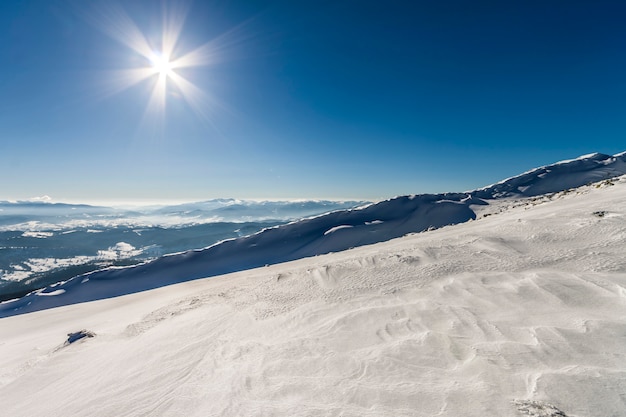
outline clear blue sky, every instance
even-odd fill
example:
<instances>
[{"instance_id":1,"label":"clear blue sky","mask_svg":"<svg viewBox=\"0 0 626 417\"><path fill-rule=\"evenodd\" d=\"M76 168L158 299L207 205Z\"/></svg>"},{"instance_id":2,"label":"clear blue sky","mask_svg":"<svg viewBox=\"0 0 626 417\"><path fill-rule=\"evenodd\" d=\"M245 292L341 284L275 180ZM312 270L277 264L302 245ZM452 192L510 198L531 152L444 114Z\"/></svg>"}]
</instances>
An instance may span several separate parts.
<instances>
[{"instance_id":1,"label":"clear blue sky","mask_svg":"<svg viewBox=\"0 0 626 417\"><path fill-rule=\"evenodd\" d=\"M377 199L412 193L461 191L486 185L537 166L596 151L611 154L626 150L626 1L509 1L321 1L197 1L190 3L170 62L195 50L195 66L174 68L175 76L187 80L183 87L167 74L164 105L148 105L159 73L120 91L120 71L152 68L152 64L130 46L134 26L156 55L160 53L164 19L182 21L182 2L138 1L108 1L33 0L0 2L0 199L24 199L48 194L56 201L159 200L199 200L216 197L261 198L348 198Z\"/></svg>"}]
</instances>

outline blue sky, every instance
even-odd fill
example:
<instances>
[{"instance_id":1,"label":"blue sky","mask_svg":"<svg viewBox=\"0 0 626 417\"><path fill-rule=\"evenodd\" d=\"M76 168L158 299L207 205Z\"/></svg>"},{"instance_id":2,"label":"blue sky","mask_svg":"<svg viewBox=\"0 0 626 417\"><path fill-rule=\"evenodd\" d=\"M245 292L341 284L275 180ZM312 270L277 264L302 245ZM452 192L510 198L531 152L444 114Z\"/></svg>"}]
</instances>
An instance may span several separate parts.
<instances>
[{"instance_id":1,"label":"blue sky","mask_svg":"<svg viewBox=\"0 0 626 417\"><path fill-rule=\"evenodd\" d=\"M296 198L379 199L403 194L468 190L482 186L542 165L596 151L611 154L626 150L626 3L618 1L288 1L198 1L193 2L32 0L0 3L0 177L0 199L25 199L49 194L55 201L199 200L217 197L268 199ZM160 76L156 73L120 92L119 75L131 69L158 72L146 58L128 46L129 26L137 29L155 54L162 52L163 21L183 23L169 62L195 51L193 66L171 69L188 83L182 86L165 73L164 104L147 105Z\"/></svg>"}]
</instances>

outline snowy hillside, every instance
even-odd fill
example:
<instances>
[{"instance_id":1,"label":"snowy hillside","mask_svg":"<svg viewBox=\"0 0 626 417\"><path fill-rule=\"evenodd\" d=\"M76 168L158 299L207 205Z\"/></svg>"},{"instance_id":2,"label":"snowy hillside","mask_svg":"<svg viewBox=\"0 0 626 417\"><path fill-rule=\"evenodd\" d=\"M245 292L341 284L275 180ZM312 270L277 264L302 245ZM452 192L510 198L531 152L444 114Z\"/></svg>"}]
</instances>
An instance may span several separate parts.
<instances>
[{"instance_id":1,"label":"snowy hillside","mask_svg":"<svg viewBox=\"0 0 626 417\"><path fill-rule=\"evenodd\" d=\"M613 156L597 153L582 156L576 159L563 161L543 167L537 168L515 177L503 181L488 187L472 192L476 197L489 199L516 196L535 196L564 190L626 174L626 151Z\"/></svg>"},{"instance_id":2,"label":"snowy hillside","mask_svg":"<svg viewBox=\"0 0 626 417\"><path fill-rule=\"evenodd\" d=\"M135 265L168 254L207 247L223 240L249 235L264 229L298 219L337 210L362 206L366 202L352 201L254 201L221 199L165 206L110 207L54 203L48 199L33 201L0 202L0 301L17 298L51 284L107 267Z\"/></svg>"},{"instance_id":3,"label":"snowy hillside","mask_svg":"<svg viewBox=\"0 0 626 417\"><path fill-rule=\"evenodd\" d=\"M526 416L613 417L625 414L626 400L626 176L573 190L527 199L499 199L478 207L477 220L354 249L103 300L13 316L0 319L0 402L3 416L79 416L398 416L503 417ZM307 237L317 235L306 244L322 246L325 238L337 239L356 230L360 236L391 221L404 228L400 216L382 218L376 207L411 208L416 200L423 214L430 217L440 207L461 222L477 197L399 198L367 209L337 214L287 226ZM203 267L226 268L206 261L202 251L170 257L140 269L113 271L81 284L83 278L49 289L29 301L60 299L53 291L81 300L90 284L97 291L156 272L160 280L176 280L169 275L199 275ZM216 255L269 243L290 239L278 229L214 248ZM519 187L538 186L552 174L540 170L535 174L537 184L525 180L504 192L523 195ZM595 176L595 169L576 173L579 182ZM597 163L601 170L624 163L618 157L610 164ZM258 261L273 251L255 252ZM305 245L292 248L293 253L304 253Z\"/></svg>"},{"instance_id":4,"label":"snowy hillside","mask_svg":"<svg viewBox=\"0 0 626 417\"><path fill-rule=\"evenodd\" d=\"M84 275L13 301L0 304L0 317L80 302L89 301L151 289L180 282L299 259L384 241L433 228L465 222L476 218L476 212L496 199L532 196L564 190L626 173L626 152L613 156L594 154L536 169L480 190L458 193L416 195L399 197L352 210L338 210L331 213L267 229L250 236L224 241L204 249L164 257L137 267L105 270ZM192 207L180 206L172 212L187 212L202 206L197 204ZM223 200L230 204L219 207L235 206L237 210L253 210L243 208L229 200ZM207 205L214 209L213 202Z\"/></svg>"}]
</instances>

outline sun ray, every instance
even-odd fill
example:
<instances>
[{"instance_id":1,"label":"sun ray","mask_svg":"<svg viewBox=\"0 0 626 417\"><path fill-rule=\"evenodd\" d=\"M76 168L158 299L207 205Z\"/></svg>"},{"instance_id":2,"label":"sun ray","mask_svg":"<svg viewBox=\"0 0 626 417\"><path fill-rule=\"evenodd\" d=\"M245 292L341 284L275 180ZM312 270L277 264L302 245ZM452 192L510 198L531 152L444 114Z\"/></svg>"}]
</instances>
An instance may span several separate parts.
<instances>
[{"instance_id":1,"label":"sun ray","mask_svg":"<svg viewBox=\"0 0 626 417\"><path fill-rule=\"evenodd\" d=\"M189 3L177 3L178 7L167 9L163 3L163 29L161 39L161 52L169 57L174 55L176 46L183 29L189 9Z\"/></svg>"},{"instance_id":2,"label":"sun ray","mask_svg":"<svg viewBox=\"0 0 626 417\"><path fill-rule=\"evenodd\" d=\"M243 29L254 19L251 19L223 33L210 41L175 59L172 63L173 68L204 66L216 65L221 60L225 59L228 51L233 51L235 46L242 44L253 37Z\"/></svg>"},{"instance_id":3,"label":"sun ray","mask_svg":"<svg viewBox=\"0 0 626 417\"><path fill-rule=\"evenodd\" d=\"M86 18L110 37L125 45L143 57L148 58L153 51L147 39L132 19L119 4L112 2L108 2L104 4L92 14L87 15Z\"/></svg>"},{"instance_id":4,"label":"sun ray","mask_svg":"<svg viewBox=\"0 0 626 417\"><path fill-rule=\"evenodd\" d=\"M173 82L180 91L183 98L194 112L195 112L197 116L210 123L210 112L214 106L212 105L210 97L202 90L176 72L173 72L170 76Z\"/></svg>"},{"instance_id":5,"label":"sun ray","mask_svg":"<svg viewBox=\"0 0 626 417\"><path fill-rule=\"evenodd\" d=\"M206 44L199 47L172 61L172 68L182 68L187 67L204 66L209 65L214 62L215 53L212 47L212 43L210 42Z\"/></svg>"},{"instance_id":6,"label":"sun ray","mask_svg":"<svg viewBox=\"0 0 626 417\"><path fill-rule=\"evenodd\" d=\"M151 70L146 68L130 68L132 69L127 69L103 72L98 80L101 87L100 95L104 98L110 97L121 93L131 88L140 83L144 82L150 78L155 73Z\"/></svg>"},{"instance_id":7,"label":"sun ray","mask_svg":"<svg viewBox=\"0 0 626 417\"><path fill-rule=\"evenodd\" d=\"M155 80L148 101L144 110L140 125L143 130L151 131L152 138L156 138L162 135L165 129L165 119L164 115L165 111L167 88L166 77L159 75Z\"/></svg>"}]
</instances>

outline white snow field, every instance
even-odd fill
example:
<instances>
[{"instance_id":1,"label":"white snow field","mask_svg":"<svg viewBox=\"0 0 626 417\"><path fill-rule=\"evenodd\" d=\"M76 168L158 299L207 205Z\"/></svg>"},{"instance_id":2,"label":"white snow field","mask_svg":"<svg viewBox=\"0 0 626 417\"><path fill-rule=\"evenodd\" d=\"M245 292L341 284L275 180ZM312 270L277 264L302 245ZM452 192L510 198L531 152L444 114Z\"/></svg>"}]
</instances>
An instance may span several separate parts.
<instances>
[{"instance_id":1,"label":"white snow field","mask_svg":"<svg viewBox=\"0 0 626 417\"><path fill-rule=\"evenodd\" d=\"M204 249L165 256L138 266L127 268L111 268L79 276L41 290L34 291L24 297L0 304L0 318L74 303L91 301L133 293L200 278L219 275L344 250L355 247L385 241L409 234L476 219L476 213L503 198L528 197L555 192L626 174L626 152L612 156L597 153L539 168L482 189L460 193L429 194L402 196L354 209L336 211L263 230L253 235L222 241Z\"/></svg>"},{"instance_id":2,"label":"white snow field","mask_svg":"<svg viewBox=\"0 0 626 417\"><path fill-rule=\"evenodd\" d=\"M0 415L5 416L547 416L595 417L626 416L626 176L544 196L491 200L489 205L475 206L476 220L367 246L91 302L63 306L0 318ZM357 228L326 228L330 237ZM59 285L45 292L65 291ZM35 296L32 301L59 298Z\"/></svg>"}]
</instances>

